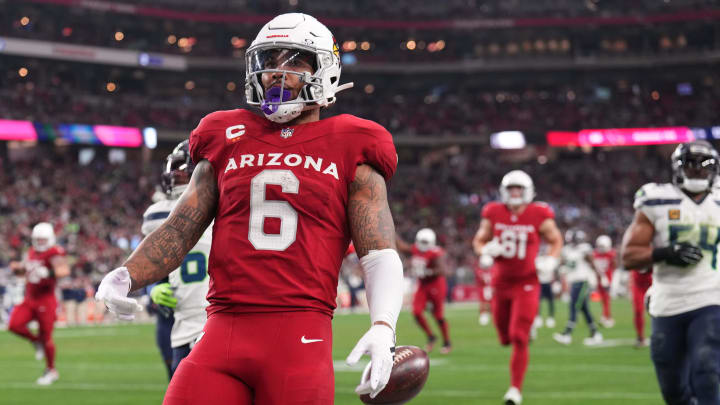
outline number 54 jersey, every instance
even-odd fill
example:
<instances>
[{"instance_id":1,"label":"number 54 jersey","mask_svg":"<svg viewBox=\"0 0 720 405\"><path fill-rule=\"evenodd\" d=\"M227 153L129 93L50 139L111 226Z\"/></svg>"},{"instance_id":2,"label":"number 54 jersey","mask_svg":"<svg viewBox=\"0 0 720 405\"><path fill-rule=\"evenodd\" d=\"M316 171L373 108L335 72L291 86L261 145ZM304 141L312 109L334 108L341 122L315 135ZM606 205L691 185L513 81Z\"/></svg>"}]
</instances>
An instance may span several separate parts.
<instances>
[{"instance_id":1,"label":"number 54 jersey","mask_svg":"<svg viewBox=\"0 0 720 405\"><path fill-rule=\"evenodd\" d=\"M643 186L635 195L634 208L642 212L648 218L655 228L654 247L664 247L673 242L687 242L702 249L703 259L695 266L681 267L673 266L663 262L655 263L653 269L653 284L648 292L650 299L649 311L652 316L671 316L710 305L720 305L720 273L718 273L718 243L720 243L720 193L714 189L704 200L698 203L691 199L675 185L650 183Z\"/></svg>"},{"instance_id":2,"label":"number 54 jersey","mask_svg":"<svg viewBox=\"0 0 720 405\"><path fill-rule=\"evenodd\" d=\"M358 165L369 164L388 181L396 170L397 156L391 136L381 125L349 115L340 115L314 122L293 126L274 123L247 110L239 109L211 113L204 118L190 136L190 153L195 164L206 158L214 168L219 191L219 199L214 225L209 267L210 281L208 315L217 312L264 312L313 310L332 315L335 305L339 269L350 239L350 232L347 213L348 191Z\"/></svg>"},{"instance_id":3,"label":"number 54 jersey","mask_svg":"<svg viewBox=\"0 0 720 405\"><path fill-rule=\"evenodd\" d=\"M499 243L502 248L502 252L495 260L492 270L492 279L491 284L495 287L524 284L538 284L535 262L539 249L540 243L539 227L547 219L554 218L554 212L547 204L540 202L531 202L524 211L517 215L512 213L505 204L498 202L490 202L483 207L482 217L488 219L492 225L493 236Z\"/></svg>"}]
</instances>

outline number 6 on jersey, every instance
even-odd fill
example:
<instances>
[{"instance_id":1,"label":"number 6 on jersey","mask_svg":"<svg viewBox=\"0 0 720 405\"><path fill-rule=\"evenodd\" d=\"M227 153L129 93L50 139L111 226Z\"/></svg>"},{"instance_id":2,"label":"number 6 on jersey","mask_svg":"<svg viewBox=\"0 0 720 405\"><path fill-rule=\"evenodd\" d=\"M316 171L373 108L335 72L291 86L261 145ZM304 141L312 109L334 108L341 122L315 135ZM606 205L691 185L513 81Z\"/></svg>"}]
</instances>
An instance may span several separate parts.
<instances>
[{"instance_id":1,"label":"number 6 on jersey","mask_svg":"<svg viewBox=\"0 0 720 405\"><path fill-rule=\"evenodd\" d=\"M251 182L250 205L250 215L248 239L257 250L285 251L296 239L298 220L298 214L288 201L266 201L266 188L268 184L281 186L282 193L298 194L299 188L299 179L289 170L264 170L253 178ZM281 222L280 234L265 234L264 229L265 218L279 218Z\"/></svg>"}]
</instances>

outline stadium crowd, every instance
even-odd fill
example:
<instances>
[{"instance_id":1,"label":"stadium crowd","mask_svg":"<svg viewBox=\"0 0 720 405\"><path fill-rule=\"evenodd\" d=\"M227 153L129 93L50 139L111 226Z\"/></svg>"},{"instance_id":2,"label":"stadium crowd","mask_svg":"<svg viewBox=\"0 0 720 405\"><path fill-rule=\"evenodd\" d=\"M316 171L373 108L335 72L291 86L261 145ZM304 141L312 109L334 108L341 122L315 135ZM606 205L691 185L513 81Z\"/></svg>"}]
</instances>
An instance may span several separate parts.
<instances>
[{"instance_id":1,"label":"stadium crowd","mask_svg":"<svg viewBox=\"0 0 720 405\"><path fill-rule=\"evenodd\" d=\"M471 59L502 60L568 59L578 57L680 54L720 49L717 24L711 19L688 17L687 21L661 20L662 24L612 23L612 30L598 31L571 19L584 17L623 18L629 13L624 2L598 1L529 2L539 10L518 1L494 2L456 1L452 2L378 2L373 6L360 1L350 2L321 1L303 4L308 13L329 18L342 51L353 55L353 59L364 62L418 62L459 61ZM144 15L142 10L108 13L105 9L80 6L68 13L67 5L8 1L0 21L0 35L12 37L113 48L186 55L192 57L242 58L267 7L277 11L278 4L259 2L239 7L235 4L195 3L207 12L222 12L240 20L226 21L223 14L211 14L187 12L176 19L159 20L158 16L173 15L174 8L153 2L153 12ZM657 8L640 6L638 16L679 12L691 13L697 10L717 12L718 4L688 0L680 2L652 2L663 6ZM481 29L474 29L472 21L461 22L469 18L482 18ZM503 19L531 17L518 26ZM532 15L541 14L547 18L533 22ZM598 7L601 11L588 11L588 5ZM552 22L546 17L570 20ZM431 25L421 22L432 16ZM367 17L348 19L347 15Z\"/></svg>"},{"instance_id":2,"label":"stadium crowd","mask_svg":"<svg viewBox=\"0 0 720 405\"><path fill-rule=\"evenodd\" d=\"M342 81L354 81L355 88L343 93L343 98L324 115L346 112L379 122L396 135L481 135L502 130L520 130L543 137L548 130L577 130L585 128L672 126L706 127L718 124L716 112L720 107L720 83L709 69L698 67L658 72L649 71L632 74L617 72L574 73L570 79L558 72L451 75L447 74L394 76L371 74L347 74ZM30 120L48 124L73 123L143 126L190 131L208 111L245 107L242 72L196 72L174 73L105 67L96 65L52 62L52 69L47 68L48 62L7 57L4 74L0 75L0 118ZM370 99L384 103L379 109Z\"/></svg>"},{"instance_id":3,"label":"stadium crowd","mask_svg":"<svg viewBox=\"0 0 720 405\"><path fill-rule=\"evenodd\" d=\"M58 239L58 243L66 249L71 259L72 280L64 280L61 284L62 289L89 290L93 293L95 286L106 272L116 267L141 240L140 227L141 216L149 201L156 184L157 173L142 169L134 163L112 165L97 159L86 166L79 165L75 160L75 155L69 152L61 153L36 148L32 159L16 161L5 165L0 174L0 265L6 273L9 261L21 259L21 255L30 245L30 231L37 222L48 221L54 225Z\"/></svg>"}]
</instances>

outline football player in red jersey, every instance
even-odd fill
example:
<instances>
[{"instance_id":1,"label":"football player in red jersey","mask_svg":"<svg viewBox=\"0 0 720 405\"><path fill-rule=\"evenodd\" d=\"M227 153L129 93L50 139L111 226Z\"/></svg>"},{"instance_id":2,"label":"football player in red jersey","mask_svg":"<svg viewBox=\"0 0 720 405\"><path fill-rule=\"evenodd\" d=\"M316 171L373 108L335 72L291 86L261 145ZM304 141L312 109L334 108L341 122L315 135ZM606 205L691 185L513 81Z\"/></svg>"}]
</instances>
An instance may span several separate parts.
<instances>
[{"instance_id":1,"label":"football player in red jersey","mask_svg":"<svg viewBox=\"0 0 720 405\"><path fill-rule=\"evenodd\" d=\"M398 250L410 255L410 274L418 279L418 286L413 299L413 314L416 321L427 337L426 351L431 352L437 338L432 332L424 315L428 300L433 306L433 316L441 330L443 338L442 354L448 354L451 350L451 344L449 336L449 326L444 316L444 304L447 293L447 284L446 280L447 268L444 258L445 253L443 249L436 245L436 234L432 229L424 228L417 232L414 245L402 244L398 238Z\"/></svg>"},{"instance_id":2,"label":"football player in red jersey","mask_svg":"<svg viewBox=\"0 0 720 405\"><path fill-rule=\"evenodd\" d=\"M32 342L36 350L36 359L40 360L45 357L46 367L41 377L36 380L38 385L49 385L58 379L59 375L55 368L55 347L52 336L56 316L57 302L55 294L56 279L70 275L70 269L65 256L65 252L63 248L55 244L55 234L51 223L44 222L36 224L31 232L32 246L28 251L26 258L21 262L11 262L10 267L17 274L25 274L26 288L23 302L14 308L9 319L8 330ZM32 334L26 325L32 320L36 320L39 325L39 330L37 335Z\"/></svg>"},{"instance_id":3,"label":"football player in red jersey","mask_svg":"<svg viewBox=\"0 0 720 405\"><path fill-rule=\"evenodd\" d=\"M600 274L597 281L598 291L602 300L603 312L601 323L604 327L609 328L613 327L615 323L611 315L611 309L610 305L611 301L609 285L610 287L612 280L613 272L616 267L616 252L612 247L612 241L610 237L606 235L600 235L596 240L596 245L593 254L593 261ZM606 278L601 280L602 275Z\"/></svg>"},{"instance_id":4,"label":"football player in red jersey","mask_svg":"<svg viewBox=\"0 0 720 405\"><path fill-rule=\"evenodd\" d=\"M484 206L480 226L473 240L474 251L485 261L494 260L491 283L493 288L492 307L493 319L501 344L513 346L510 364L511 385L504 397L504 403L518 405L522 400L521 390L528 361L528 346L531 327L538 310L540 288L536 270L551 271L557 267L562 246L562 238L554 219L554 213L548 205L533 201L535 194L532 179L524 171L514 170L504 175L500 187L501 202L490 202ZM537 257L541 237L550 246L547 256Z\"/></svg>"},{"instance_id":5,"label":"football player in red jersey","mask_svg":"<svg viewBox=\"0 0 720 405\"><path fill-rule=\"evenodd\" d=\"M121 318L131 319L138 303L126 294L163 278L176 268L209 224L214 220L209 266L208 319L202 336L176 371L166 393L163 404L333 404L334 396L331 319L335 308L339 267L352 238L364 273L371 324L346 360L354 365L365 352L371 355L370 379L355 390L375 397L388 382L393 362L396 323L402 303L403 268L395 246L394 226L387 199L386 183L396 171L397 157L391 134L376 123L345 114L320 120L320 109L335 102L340 76L340 54L330 30L308 14L282 14L265 25L246 52L246 94L249 104L259 106L264 117L243 109L214 112L203 118L190 137L190 154L196 166L187 189L166 221L146 238L121 267L112 271L101 281L96 297Z\"/></svg>"},{"instance_id":6,"label":"football player in red jersey","mask_svg":"<svg viewBox=\"0 0 720 405\"><path fill-rule=\"evenodd\" d=\"M631 272L631 284L633 311L633 318L636 331L636 336L637 340L635 346L637 348L648 347L648 342L645 337L644 331L645 319L645 314L646 310L645 305L645 297L647 290L652 286L652 268L634 271Z\"/></svg>"}]
</instances>

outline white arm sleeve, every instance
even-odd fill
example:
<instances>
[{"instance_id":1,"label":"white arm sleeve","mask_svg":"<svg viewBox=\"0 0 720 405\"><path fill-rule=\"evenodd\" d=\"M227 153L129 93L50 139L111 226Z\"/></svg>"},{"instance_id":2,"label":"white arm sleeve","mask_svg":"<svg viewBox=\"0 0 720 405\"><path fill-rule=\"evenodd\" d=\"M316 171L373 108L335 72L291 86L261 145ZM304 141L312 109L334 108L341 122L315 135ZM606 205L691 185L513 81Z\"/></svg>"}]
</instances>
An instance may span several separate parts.
<instances>
[{"instance_id":1,"label":"white arm sleeve","mask_svg":"<svg viewBox=\"0 0 720 405\"><path fill-rule=\"evenodd\" d=\"M403 269L401 260L396 250L392 249L385 249L381 250L372 250L365 256L359 259L365 276L366 295L370 312L371 323L382 321L388 323L395 330L397 320L402 306L403 292Z\"/></svg>"}]
</instances>

